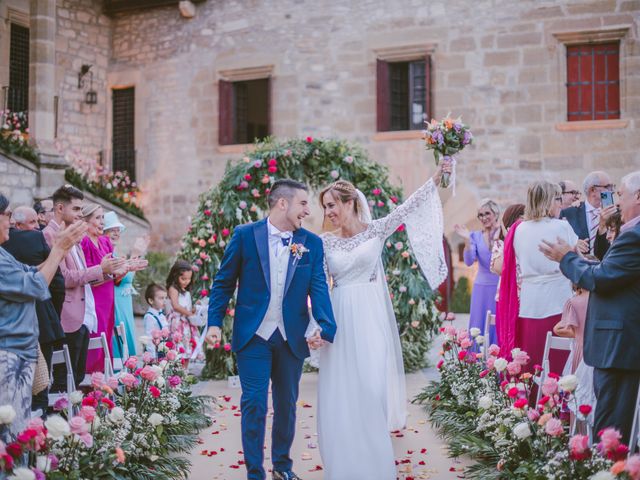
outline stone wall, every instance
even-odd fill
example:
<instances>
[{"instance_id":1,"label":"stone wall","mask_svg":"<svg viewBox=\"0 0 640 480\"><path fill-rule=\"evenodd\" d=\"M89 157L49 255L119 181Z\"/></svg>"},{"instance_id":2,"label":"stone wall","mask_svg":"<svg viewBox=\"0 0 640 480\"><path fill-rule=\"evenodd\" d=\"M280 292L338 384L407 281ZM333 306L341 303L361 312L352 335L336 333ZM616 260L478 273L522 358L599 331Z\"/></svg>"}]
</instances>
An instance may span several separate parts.
<instances>
[{"instance_id":1,"label":"stone wall","mask_svg":"<svg viewBox=\"0 0 640 480\"><path fill-rule=\"evenodd\" d=\"M565 1L509 0L427 1L295 2L238 0L198 4L195 19L182 19L176 8L163 8L120 16L113 20L113 49L109 75L115 80L126 78L136 83L137 135L141 182L146 191L146 211L156 231L155 244L173 251L195 207L198 194L221 178L226 159L239 157L243 147L218 146L217 90L220 71L273 65L273 133L278 136L339 136L363 143L374 159L390 166L393 177L411 193L433 170L433 157L424 151L417 133L376 133L375 61L378 51L392 47L432 47L434 116L459 115L473 127L477 143L459 157L457 197L445 192L448 231L457 221L473 224L475 201L489 195L504 204L522 200L527 183L536 178L581 180L588 171L596 168L608 170L617 179L625 172L640 167L640 140L635 123L640 114L640 45L637 40L640 2L632 0ZM595 130L580 130L566 123L564 45L554 34L620 28L626 29L621 44L621 97L623 122L606 122Z\"/></svg>"},{"instance_id":2,"label":"stone wall","mask_svg":"<svg viewBox=\"0 0 640 480\"><path fill-rule=\"evenodd\" d=\"M0 152L0 192L6 196L10 201L12 205L31 205L33 202L33 193L36 189L38 177L38 168L33 164L23 159Z\"/></svg>"}]
</instances>

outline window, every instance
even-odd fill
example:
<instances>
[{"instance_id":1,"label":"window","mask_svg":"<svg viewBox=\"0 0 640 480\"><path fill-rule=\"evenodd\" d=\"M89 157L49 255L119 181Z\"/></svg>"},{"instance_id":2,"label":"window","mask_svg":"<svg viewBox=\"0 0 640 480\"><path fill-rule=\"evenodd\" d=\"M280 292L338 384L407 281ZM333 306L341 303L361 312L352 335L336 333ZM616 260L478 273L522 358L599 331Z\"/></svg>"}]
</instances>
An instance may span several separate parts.
<instances>
[{"instance_id":1,"label":"window","mask_svg":"<svg viewBox=\"0 0 640 480\"><path fill-rule=\"evenodd\" d=\"M132 180L135 180L136 169L135 166L135 142L134 138L135 112L134 108L135 94L135 87L116 89L112 90L113 125L112 128L112 167L114 171L126 171Z\"/></svg>"},{"instance_id":2,"label":"window","mask_svg":"<svg viewBox=\"0 0 640 480\"><path fill-rule=\"evenodd\" d=\"M14 23L10 23L10 30L9 79L9 88L7 94L7 107L10 111L21 112L28 110L29 83L29 28Z\"/></svg>"},{"instance_id":3,"label":"window","mask_svg":"<svg viewBox=\"0 0 640 480\"><path fill-rule=\"evenodd\" d=\"M620 115L619 42L611 43L572 45L567 46L567 89L568 121L619 119Z\"/></svg>"},{"instance_id":4,"label":"window","mask_svg":"<svg viewBox=\"0 0 640 480\"><path fill-rule=\"evenodd\" d=\"M263 78L250 80L236 81L219 80L219 143L223 145L252 143L255 139L262 139L270 134L270 78Z\"/></svg>"},{"instance_id":5,"label":"window","mask_svg":"<svg viewBox=\"0 0 640 480\"><path fill-rule=\"evenodd\" d=\"M424 128L424 121L430 117L430 57L428 56L417 60L393 62L377 59L377 131L417 130Z\"/></svg>"}]
</instances>

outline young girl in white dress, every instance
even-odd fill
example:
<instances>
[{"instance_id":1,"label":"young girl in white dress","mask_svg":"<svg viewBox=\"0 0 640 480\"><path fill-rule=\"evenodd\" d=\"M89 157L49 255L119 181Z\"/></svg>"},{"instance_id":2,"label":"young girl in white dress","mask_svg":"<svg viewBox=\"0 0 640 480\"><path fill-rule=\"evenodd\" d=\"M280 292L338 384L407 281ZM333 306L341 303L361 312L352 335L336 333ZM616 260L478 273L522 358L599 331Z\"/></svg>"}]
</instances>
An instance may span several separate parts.
<instances>
[{"instance_id":1,"label":"young girl in white dress","mask_svg":"<svg viewBox=\"0 0 640 480\"><path fill-rule=\"evenodd\" d=\"M395 459L389 431L404 428L406 420L406 394L402 353L397 325L382 265L381 254L386 240L402 224L406 224L413 252L433 290L446 278L447 270L442 247L443 223L442 210L437 188L443 171L450 172L450 163L442 163L435 175L386 217L372 221L366 197L349 182L339 181L322 190L320 197L326 220L330 220L335 232L322 234L328 276L332 285L331 299L337 326L337 332L333 343L324 345L320 350L318 398L318 428L320 452L323 460L325 480L342 480L363 479L392 480L396 478Z\"/></svg>"},{"instance_id":2,"label":"young girl in white dress","mask_svg":"<svg viewBox=\"0 0 640 480\"><path fill-rule=\"evenodd\" d=\"M199 335L197 327L191 324L190 319L196 312L196 308L193 304L191 296L189 291L191 287L193 279L193 268L189 263L183 260L177 260L170 270L166 283L168 299L167 303L168 319L171 331L174 339L179 338L185 351L183 357L188 359L196 345ZM178 334L177 338L174 333Z\"/></svg>"}]
</instances>

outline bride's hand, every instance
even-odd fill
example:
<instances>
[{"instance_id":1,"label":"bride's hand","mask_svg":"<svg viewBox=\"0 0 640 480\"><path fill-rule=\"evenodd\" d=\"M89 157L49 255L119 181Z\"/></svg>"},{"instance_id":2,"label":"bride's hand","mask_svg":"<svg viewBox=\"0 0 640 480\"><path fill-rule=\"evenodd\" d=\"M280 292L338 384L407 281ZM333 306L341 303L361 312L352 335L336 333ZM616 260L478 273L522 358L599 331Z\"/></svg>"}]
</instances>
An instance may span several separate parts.
<instances>
[{"instance_id":1,"label":"bride's hand","mask_svg":"<svg viewBox=\"0 0 640 480\"><path fill-rule=\"evenodd\" d=\"M436 186L440 186L441 180L444 173L451 174L452 172L452 160L450 159L446 160L442 159L439 164L436 171L432 177L432 179Z\"/></svg>"}]
</instances>

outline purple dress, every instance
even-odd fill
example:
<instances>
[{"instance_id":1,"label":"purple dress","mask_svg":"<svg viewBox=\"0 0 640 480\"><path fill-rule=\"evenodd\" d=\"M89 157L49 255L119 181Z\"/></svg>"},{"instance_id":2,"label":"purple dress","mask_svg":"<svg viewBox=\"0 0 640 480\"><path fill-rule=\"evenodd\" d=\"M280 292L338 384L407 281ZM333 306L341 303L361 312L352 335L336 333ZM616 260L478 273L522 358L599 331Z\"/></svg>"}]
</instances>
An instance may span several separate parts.
<instances>
[{"instance_id":1,"label":"purple dress","mask_svg":"<svg viewBox=\"0 0 640 480\"><path fill-rule=\"evenodd\" d=\"M105 333L111 357L113 359L112 343L115 321L115 286L113 280L109 280L96 286L91 287L94 298L98 324L98 332L90 335L98 338L103 331ZM101 263L103 257L108 254L113 252L113 247L108 237L104 236L98 238L98 246L94 245L90 238L87 236L82 239L81 244L85 257L88 268ZM91 350L87 356L87 364L86 373L98 372L104 372L104 354L102 350Z\"/></svg>"},{"instance_id":2,"label":"purple dress","mask_svg":"<svg viewBox=\"0 0 640 480\"><path fill-rule=\"evenodd\" d=\"M470 266L478 260L479 265L478 272L472 289L470 313L469 328L475 327L480 329L483 335L486 315L488 309L495 315L496 305L495 297L499 276L490 271L491 252L484 239L481 231L475 231L470 233L470 243L469 248L464 250L464 260L466 265ZM490 328L490 338L484 340L492 343L496 343L495 325Z\"/></svg>"}]
</instances>

